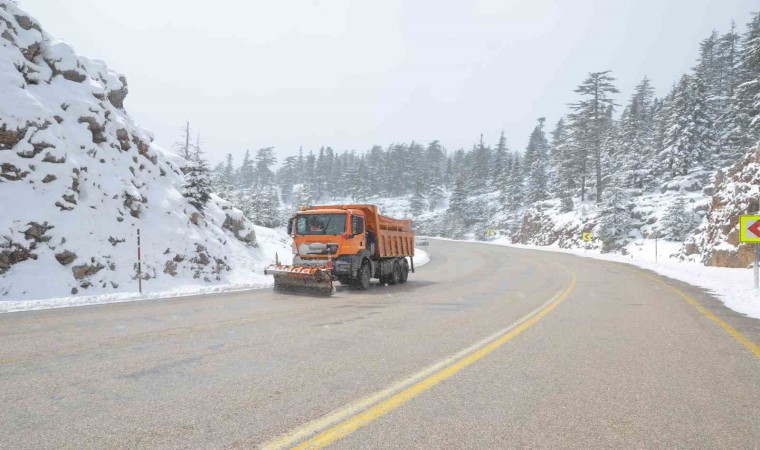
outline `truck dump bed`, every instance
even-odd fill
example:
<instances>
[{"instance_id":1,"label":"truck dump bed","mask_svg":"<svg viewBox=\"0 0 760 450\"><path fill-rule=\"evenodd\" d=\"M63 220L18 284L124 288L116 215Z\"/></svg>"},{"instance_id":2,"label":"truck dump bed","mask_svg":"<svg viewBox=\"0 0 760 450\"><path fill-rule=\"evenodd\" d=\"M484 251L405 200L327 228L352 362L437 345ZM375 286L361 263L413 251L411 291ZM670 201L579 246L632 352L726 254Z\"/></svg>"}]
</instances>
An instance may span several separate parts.
<instances>
[{"instance_id":1,"label":"truck dump bed","mask_svg":"<svg viewBox=\"0 0 760 450\"><path fill-rule=\"evenodd\" d=\"M358 210L364 213L367 230L374 234L376 241L375 250L376 256L383 258L394 257L414 256L414 232L411 228L411 220L407 219L397 219L379 214L375 205L365 204L346 204L342 205L317 205L309 208L313 210L322 209L336 210L334 209L347 210Z\"/></svg>"},{"instance_id":2,"label":"truck dump bed","mask_svg":"<svg viewBox=\"0 0 760 450\"><path fill-rule=\"evenodd\" d=\"M391 257L414 256L414 233L411 229L411 220L405 219L396 219L378 214L376 214L377 220L377 251L380 257ZM372 228L368 228L373 231Z\"/></svg>"}]
</instances>

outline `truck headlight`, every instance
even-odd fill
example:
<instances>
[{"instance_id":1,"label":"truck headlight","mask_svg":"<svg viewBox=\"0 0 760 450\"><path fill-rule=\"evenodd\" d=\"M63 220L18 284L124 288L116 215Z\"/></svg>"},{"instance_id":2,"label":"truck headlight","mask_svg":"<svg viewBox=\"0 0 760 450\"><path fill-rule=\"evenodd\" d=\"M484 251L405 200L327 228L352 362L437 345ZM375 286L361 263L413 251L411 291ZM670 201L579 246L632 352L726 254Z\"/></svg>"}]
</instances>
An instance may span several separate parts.
<instances>
[{"instance_id":1,"label":"truck headlight","mask_svg":"<svg viewBox=\"0 0 760 450\"><path fill-rule=\"evenodd\" d=\"M337 243L330 243L326 246L328 254L336 254L338 251L338 247L339 247Z\"/></svg>"}]
</instances>

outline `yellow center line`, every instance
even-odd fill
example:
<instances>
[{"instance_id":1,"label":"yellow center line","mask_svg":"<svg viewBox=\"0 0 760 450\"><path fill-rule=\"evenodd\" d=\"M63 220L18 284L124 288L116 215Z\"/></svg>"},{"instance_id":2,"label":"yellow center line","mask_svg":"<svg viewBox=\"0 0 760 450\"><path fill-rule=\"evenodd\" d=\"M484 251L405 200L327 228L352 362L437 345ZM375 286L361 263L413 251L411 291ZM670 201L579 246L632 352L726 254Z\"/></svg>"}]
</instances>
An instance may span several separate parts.
<instances>
[{"instance_id":1,"label":"yellow center line","mask_svg":"<svg viewBox=\"0 0 760 450\"><path fill-rule=\"evenodd\" d=\"M564 300L574 288L576 283L576 275L572 273L569 285L543 305L511 325L467 348L405 379L398 381L389 387L309 423L262 445L262 449L282 449L315 434L320 433L292 448L301 449L308 449L320 448L348 434L401 405L489 354L537 322Z\"/></svg>"},{"instance_id":2,"label":"yellow center line","mask_svg":"<svg viewBox=\"0 0 760 450\"><path fill-rule=\"evenodd\" d=\"M723 320L719 318L699 302L675 287L657 277L636 269L628 269L656 282L670 289L687 302L703 315L714 322L757 357L760 358L760 346L745 336L739 331Z\"/></svg>"}]
</instances>

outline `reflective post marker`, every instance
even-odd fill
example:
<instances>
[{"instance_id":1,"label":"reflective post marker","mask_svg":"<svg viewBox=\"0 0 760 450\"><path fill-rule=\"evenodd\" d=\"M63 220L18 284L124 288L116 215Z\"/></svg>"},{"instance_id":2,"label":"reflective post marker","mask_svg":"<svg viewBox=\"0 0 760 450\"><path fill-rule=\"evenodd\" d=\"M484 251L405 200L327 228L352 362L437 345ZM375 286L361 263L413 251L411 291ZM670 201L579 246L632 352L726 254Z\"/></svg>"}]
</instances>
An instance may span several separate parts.
<instances>
[{"instance_id":1,"label":"reflective post marker","mask_svg":"<svg viewBox=\"0 0 760 450\"><path fill-rule=\"evenodd\" d=\"M137 270L138 268L138 279L139 293L142 294L142 287L141 264L141 251L140 234L140 230L138 227L137 232L137 249L138 265Z\"/></svg>"}]
</instances>

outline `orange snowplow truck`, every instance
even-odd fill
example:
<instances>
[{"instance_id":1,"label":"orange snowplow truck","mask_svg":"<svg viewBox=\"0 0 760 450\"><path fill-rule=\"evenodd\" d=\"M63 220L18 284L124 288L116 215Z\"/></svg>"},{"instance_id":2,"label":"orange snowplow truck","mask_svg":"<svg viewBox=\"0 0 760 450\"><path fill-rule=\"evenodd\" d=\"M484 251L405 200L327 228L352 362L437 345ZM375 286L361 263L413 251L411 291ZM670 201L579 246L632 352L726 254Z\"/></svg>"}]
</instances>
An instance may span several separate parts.
<instances>
[{"instance_id":1,"label":"orange snowplow truck","mask_svg":"<svg viewBox=\"0 0 760 450\"><path fill-rule=\"evenodd\" d=\"M277 264L268 267L265 272L274 276L275 288L299 287L309 289L321 294L330 295L334 292L333 280L338 280L344 285L351 285L361 290L368 289L371 278L378 278L380 282L392 285L406 282L410 271L414 272L413 262L414 250L414 233L411 228L411 219L395 219L379 214L376 206L367 204L349 204L345 205L325 205L304 207L289 221L288 232L293 238L294 261L292 266Z\"/></svg>"}]
</instances>

